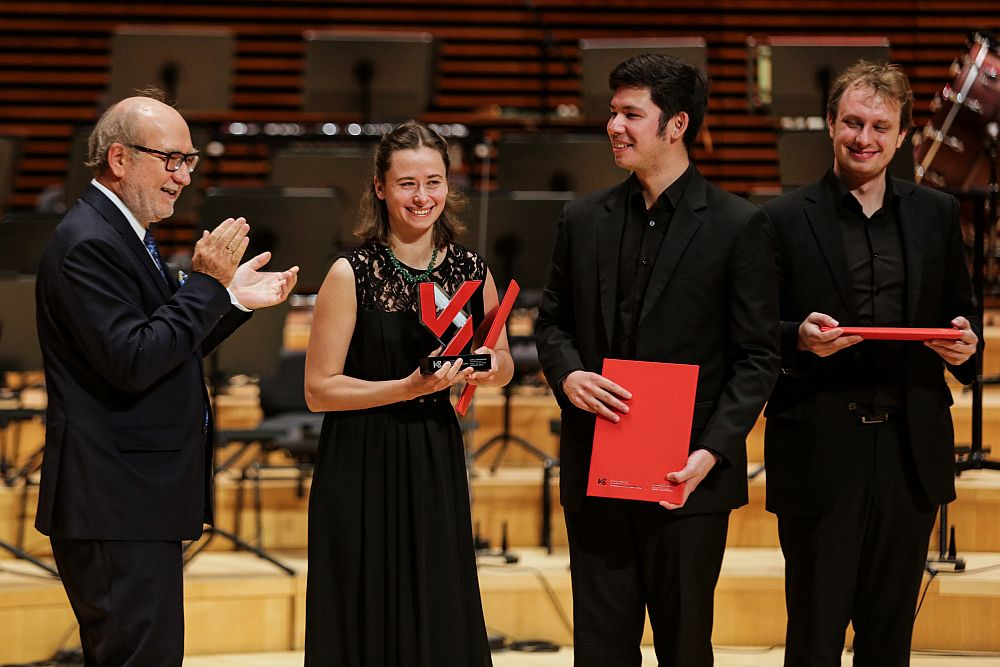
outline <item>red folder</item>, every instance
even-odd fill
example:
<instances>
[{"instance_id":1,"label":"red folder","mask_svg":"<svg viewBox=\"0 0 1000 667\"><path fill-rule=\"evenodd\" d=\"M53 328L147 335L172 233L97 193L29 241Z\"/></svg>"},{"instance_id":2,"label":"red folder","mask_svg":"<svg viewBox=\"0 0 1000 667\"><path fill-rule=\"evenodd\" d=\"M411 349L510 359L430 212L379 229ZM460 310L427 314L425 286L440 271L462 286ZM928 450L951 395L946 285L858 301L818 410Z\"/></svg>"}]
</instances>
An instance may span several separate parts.
<instances>
[{"instance_id":1,"label":"red folder","mask_svg":"<svg viewBox=\"0 0 1000 667\"><path fill-rule=\"evenodd\" d=\"M888 340L919 341L936 339L957 340L961 337L961 330L954 328L918 328L896 327L839 327L843 329L844 335L858 335L871 340ZM836 327L821 326L820 331L828 331Z\"/></svg>"},{"instance_id":2,"label":"red folder","mask_svg":"<svg viewBox=\"0 0 1000 667\"><path fill-rule=\"evenodd\" d=\"M611 359L605 359L602 374L629 391L633 396L627 403L630 409L616 424L598 416L595 431L587 495L624 499L678 503L683 499L684 485L666 481L666 474L684 469L688 456L699 366L690 365Z\"/></svg>"}]
</instances>

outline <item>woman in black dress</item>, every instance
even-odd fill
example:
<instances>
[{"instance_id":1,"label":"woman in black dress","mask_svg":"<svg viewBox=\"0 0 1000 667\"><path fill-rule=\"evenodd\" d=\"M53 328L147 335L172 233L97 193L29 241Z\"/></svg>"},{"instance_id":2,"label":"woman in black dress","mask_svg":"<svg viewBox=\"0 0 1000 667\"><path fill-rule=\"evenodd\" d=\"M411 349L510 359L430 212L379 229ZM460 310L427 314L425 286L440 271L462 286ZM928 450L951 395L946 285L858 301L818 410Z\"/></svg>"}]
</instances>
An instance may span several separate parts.
<instances>
[{"instance_id":1,"label":"woman in black dress","mask_svg":"<svg viewBox=\"0 0 1000 667\"><path fill-rule=\"evenodd\" d=\"M459 382L500 386L510 381L513 368L505 333L493 349L476 350L492 355L492 370L476 372L448 363L432 375L421 375L417 363L440 347L436 338L419 322L417 296L419 282L435 282L452 295L465 280L484 280L484 287L473 303L473 321L498 304L497 289L485 264L476 254L454 242L462 199L447 187L449 159L445 141L435 131L411 120L384 136L376 148L373 182L358 232L363 245L335 261L317 297L306 367L306 396L311 410L326 412L310 497L305 663L309 667L483 667L491 664L482 611L471 530L469 494L461 432L449 398L449 387Z\"/></svg>"}]
</instances>

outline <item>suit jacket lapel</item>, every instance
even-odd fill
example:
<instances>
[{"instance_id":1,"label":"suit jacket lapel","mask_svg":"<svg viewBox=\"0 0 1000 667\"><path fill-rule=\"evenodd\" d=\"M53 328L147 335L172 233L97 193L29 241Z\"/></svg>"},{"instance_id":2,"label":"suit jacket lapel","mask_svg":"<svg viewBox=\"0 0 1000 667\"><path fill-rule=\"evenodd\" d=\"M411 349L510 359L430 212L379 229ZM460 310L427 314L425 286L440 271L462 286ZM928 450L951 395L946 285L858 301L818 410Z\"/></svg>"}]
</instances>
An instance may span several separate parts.
<instances>
[{"instance_id":1,"label":"suit jacket lapel","mask_svg":"<svg viewBox=\"0 0 1000 667\"><path fill-rule=\"evenodd\" d=\"M617 305L616 293L617 287L618 265L621 241L626 214L627 194L631 178L612 190L604 203L604 214L596 222L597 264L599 283L599 294L601 310L608 346L612 343L615 309Z\"/></svg>"},{"instance_id":2,"label":"suit jacket lapel","mask_svg":"<svg viewBox=\"0 0 1000 667\"><path fill-rule=\"evenodd\" d=\"M833 282L849 317L849 321L843 324L849 324L857 321L857 312L855 300L852 293L851 283L843 237L837 217L834 202L830 201L821 184L816 184L806 196L808 202L804 208L804 214L810 225Z\"/></svg>"},{"instance_id":3,"label":"suit jacket lapel","mask_svg":"<svg viewBox=\"0 0 1000 667\"><path fill-rule=\"evenodd\" d=\"M694 170L677 207L672 216L668 229L658 253L644 298L639 320L640 324L647 315L669 282L688 246L703 223L703 212L707 207L706 182L698 171Z\"/></svg>"},{"instance_id":4,"label":"suit jacket lapel","mask_svg":"<svg viewBox=\"0 0 1000 667\"><path fill-rule=\"evenodd\" d=\"M157 268L143 242L138 238L129 222L115 204L103 193L92 185L88 185L81 198L95 208L118 233L129 250L135 257L140 265L144 267L149 278L157 287L165 301L170 299L172 293L176 288L166 282Z\"/></svg>"},{"instance_id":5,"label":"suit jacket lapel","mask_svg":"<svg viewBox=\"0 0 1000 667\"><path fill-rule=\"evenodd\" d=\"M913 197L915 186L904 181L900 181L893 179L893 187L900 195L898 218L899 229L904 250L907 300L906 322L912 327L917 310L918 298L921 290L922 272L924 258L924 249L922 228L924 218Z\"/></svg>"}]
</instances>

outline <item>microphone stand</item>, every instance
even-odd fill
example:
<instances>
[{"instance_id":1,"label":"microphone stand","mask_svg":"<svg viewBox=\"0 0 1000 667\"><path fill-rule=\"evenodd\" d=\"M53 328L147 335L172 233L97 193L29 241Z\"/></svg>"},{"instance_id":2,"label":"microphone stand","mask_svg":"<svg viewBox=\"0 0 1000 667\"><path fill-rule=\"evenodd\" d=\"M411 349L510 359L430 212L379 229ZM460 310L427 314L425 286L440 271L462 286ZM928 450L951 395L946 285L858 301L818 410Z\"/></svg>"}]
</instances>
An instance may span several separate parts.
<instances>
[{"instance_id":1,"label":"microphone stand","mask_svg":"<svg viewBox=\"0 0 1000 667\"><path fill-rule=\"evenodd\" d=\"M374 63L369 59L364 59L357 62L353 69L353 74L359 87L359 108L363 122L368 123L372 122L372 101L373 85L375 74L375 70Z\"/></svg>"},{"instance_id":2,"label":"microphone stand","mask_svg":"<svg viewBox=\"0 0 1000 667\"><path fill-rule=\"evenodd\" d=\"M543 14L533 0L523 0L523 4L532 14L534 23L543 36L539 41L541 60L540 82L541 86L541 119L543 123L548 121L551 114L551 89L549 73L549 66L553 51L557 51L560 59L564 64L567 76L573 72L570 62L558 47L558 43L544 18Z\"/></svg>"},{"instance_id":3,"label":"microphone stand","mask_svg":"<svg viewBox=\"0 0 1000 667\"><path fill-rule=\"evenodd\" d=\"M18 518L18 542L16 546L0 538L0 549L5 550L18 559L27 561L42 569L55 577L59 577L58 571L50 565L33 556L23 549L24 539L24 523L26 511L27 492L29 483L28 476L34 468L41 454L40 448L20 470L15 470L16 461L10 461L9 469L14 475L9 475L6 469L2 478L6 486L13 487L17 480L23 479L24 484L21 497L21 509ZM6 431L7 428L21 420L29 419L45 412L40 410L20 408L0 409L0 431ZM6 433L2 432L0 436L4 442L3 455L6 456ZM5 458L1 461L6 462Z\"/></svg>"}]
</instances>

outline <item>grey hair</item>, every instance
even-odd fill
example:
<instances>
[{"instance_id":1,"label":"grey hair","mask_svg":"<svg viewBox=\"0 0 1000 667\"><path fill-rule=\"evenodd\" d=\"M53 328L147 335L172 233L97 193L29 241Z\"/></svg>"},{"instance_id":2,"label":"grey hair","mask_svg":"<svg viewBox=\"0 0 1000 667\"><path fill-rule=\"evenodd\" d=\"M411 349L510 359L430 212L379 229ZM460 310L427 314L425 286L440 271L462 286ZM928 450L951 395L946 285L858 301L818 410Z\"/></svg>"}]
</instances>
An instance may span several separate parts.
<instances>
[{"instance_id":1,"label":"grey hair","mask_svg":"<svg viewBox=\"0 0 1000 667\"><path fill-rule=\"evenodd\" d=\"M113 143L120 143L126 146L137 143L140 131L136 106L119 109L120 101L111 106L102 114L88 139L88 160L83 164L91 168L96 176L102 174L108 167L108 152ZM136 91L136 96L149 98L161 102L165 102L165 94L156 87Z\"/></svg>"}]
</instances>

